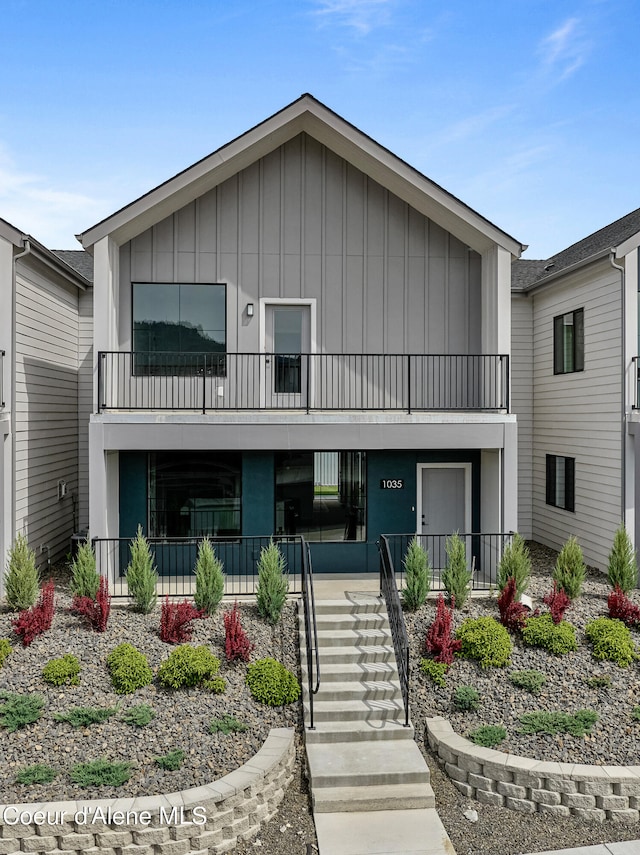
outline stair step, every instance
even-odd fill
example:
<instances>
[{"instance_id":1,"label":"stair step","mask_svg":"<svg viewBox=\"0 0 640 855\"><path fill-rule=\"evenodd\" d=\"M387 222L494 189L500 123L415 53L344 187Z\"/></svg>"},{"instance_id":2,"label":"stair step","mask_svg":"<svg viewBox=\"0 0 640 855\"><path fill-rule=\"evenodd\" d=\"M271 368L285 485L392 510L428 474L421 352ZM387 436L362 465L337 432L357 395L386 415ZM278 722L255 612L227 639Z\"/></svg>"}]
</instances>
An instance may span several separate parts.
<instances>
[{"instance_id":1,"label":"stair step","mask_svg":"<svg viewBox=\"0 0 640 855\"><path fill-rule=\"evenodd\" d=\"M305 714L305 721L307 725L305 732L305 744L330 744L346 742L371 742L381 740L385 741L414 740L414 729L412 725L404 727L404 715L401 719L393 720L389 719L377 721L336 721L332 722L314 721L314 730L309 730L308 721Z\"/></svg>"},{"instance_id":2,"label":"stair step","mask_svg":"<svg viewBox=\"0 0 640 855\"><path fill-rule=\"evenodd\" d=\"M377 721L389 719L398 719L405 716L403 704L394 699L378 700L319 701L314 698L314 720L318 722L325 721ZM303 702L305 721L308 717L308 704Z\"/></svg>"},{"instance_id":3,"label":"stair step","mask_svg":"<svg viewBox=\"0 0 640 855\"><path fill-rule=\"evenodd\" d=\"M329 629L317 630L318 646L320 649L328 647L344 647L349 646L358 649L364 646L369 646L381 644L390 644L392 640L390 629L378 628L360 628L358 629Z\"/></svg>"},{"instance_id":4,"label":"stair step","mask_svg":"<svg viewBox=\"0 0 640 855\"><path fill-rule=\"evenodd\" d=\"M401 697L401 689L398 681L379 680L369 681L329 682L321 681L319 691L314 697L314 703L321 701L368 700L381 700ZM308 690L303 682L303 698L308 699Z\"/></svg>"},{"instance_id":5,"label":"stair step","mask_svg":"<svg viewBox=\"0 0 640 855\"><path fill-rule=\"evenodd\" d=\"M430 783L429 770L417 745L413 740L396 743L380 741L368 744L354 742L336 743L329 752L325 746L312 744L307 746L307 755L310 783L313 788L371 786L395 784L405 784Z\"/></svg>"},{"instance_id":6,"label":"stair step","mask_svg":"<svg viewBox=\"0 0 640 855\"><path fill-rule=\"evenodd\" d=\"M368 786L320 788L312 791L313 809L314 813L396 810L427 808L435 808L435 799L430 784L419 784L401 784Z\"/></svg>"},{"instance_id":7,"label":"stair step","mask_svg":"<svg viewBox=\"0 0 640 855\"><path fill-rule=\"evenodd\" d=\"M392 644L378 645L375 644L357 647L355 645L349 646L319 648L318 652L322 674L326 669L326 664L343 664L352 663L356 664L388 662L395 664L395 653ZM301 648L301 657L306 661L306 648Z\"/></svg>"},{"instance_id":8,"label":"stair step","mask_svg":"<svg viewBox=\"0 0 640 855\"><path fill-rule=\"evenodd\" d=\"M349 597L359 597L356 599L348 599L346 598L340 599L316 600L315 605L316 616L333 613L338 614L361 614L382 613L386 615L386 607L383 599L374 595L369 596L364 594L358 595L353 594Z\"/></svg>"},{"instance_id":9,"label":"stair step","mask_svg":"<svg viewBox=\"0 0 640 855\"><path fill-rule=\"evenodd\" d=\"M350 682L357 683L363 681L386 680L398 680L398 675L395 662L387 661L371 662L328 663L321 671L321 685L336 682ZM301 660L301 668L303 681L307 681L306 652Z\"/></svg>"},{"instance_id":10,"label":"stair step","mask_svg":"<svg viewBox=\"0 0 640 855\"><path fill-rule=\"evenodd\" d=\"M316 624L318 630L373 629L379 628L389 630L389 625L388 619L385 614L377 613L355 614L344 614L329 613L316 616ZM304 616L300 615L300 626L302 637L304 633Z\"/></svg>"}]
</instances>

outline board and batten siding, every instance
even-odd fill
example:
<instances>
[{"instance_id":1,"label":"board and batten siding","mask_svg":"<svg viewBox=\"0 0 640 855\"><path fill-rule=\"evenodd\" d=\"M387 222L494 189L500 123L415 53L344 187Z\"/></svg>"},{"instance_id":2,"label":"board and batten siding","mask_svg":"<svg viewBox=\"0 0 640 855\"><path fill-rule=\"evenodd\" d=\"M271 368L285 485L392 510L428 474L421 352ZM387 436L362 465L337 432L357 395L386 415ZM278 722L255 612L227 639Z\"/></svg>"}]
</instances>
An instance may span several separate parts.
<instances>
[{"instance_id":1,"label":"board and batten siding","mask_svg":"<svg viewBox=\"0 0 640 855\"><path fill-rule=\"evenodd\" d=\"M532 538L533 473L532 469L533 433L533 301L527 294L514 292L512 298L511 370L511 397L512 411L517 415L518 433L518 525L519 533L526 539Z\"/></svg>"},{"instance_id":2,"label":"board and batten siding","mask_svg":"<svg viewBox=\"0 0 640 855\"><path fill-rule=\"evenodd\" d=\"M79 292L78 313L78 478L78 514L77 531L83 531L89 527L89 441L88 437L90 416L93 410L93 289Z\"/></svg>"},{"instance_id":3,"label":"board and batten siding","mask_svg":"<svg viewBox=\"0 0 640 855\"><path fill-rule=\"evenodd\" d=\"M534 356L533 529L533 539L556 549L572 534L578 538L588 564L605 569L614 533L621 520L621 312L619 274L605 261L590 265L535 293L533 305ZM557 375L553 373L553 317L584 308L584 371ZM575 457L575 514L546 504L546 454Z\"/></svg>"},{"instance_id":4,"label":"board and batten siding","mask_svg":"<svg viewBox=\"0 0 640 855\"><path fill-rule=\"evenodd\" d=\"M120 252L120 295L119 312L120 348L131 348L131 282L184 282L227 283L227 347L230 352L258 352L258 318L248 321L243 310L249 301L257 305L260 298L314 298L317 302L317 350L328 353L481 353L481 256L306 134L301 134L123 246Z\"/></svg>"},{"instance_id":5,"label":"board and batten siding","mask_svg":"<svg viewBox=\"0 0 640 855\"><path fill-rule=\"evenodd\" d=\"M16 282L15 353L15 514L16 532L24 533L41 566L63 558L69 549L69 539L74 527L74 504L72 496L78 492L78 290L70 284L44 275L29 264L18 264ZM67 482L67 497L58 500L58 480Z\"/></svg>"}]
</instances>

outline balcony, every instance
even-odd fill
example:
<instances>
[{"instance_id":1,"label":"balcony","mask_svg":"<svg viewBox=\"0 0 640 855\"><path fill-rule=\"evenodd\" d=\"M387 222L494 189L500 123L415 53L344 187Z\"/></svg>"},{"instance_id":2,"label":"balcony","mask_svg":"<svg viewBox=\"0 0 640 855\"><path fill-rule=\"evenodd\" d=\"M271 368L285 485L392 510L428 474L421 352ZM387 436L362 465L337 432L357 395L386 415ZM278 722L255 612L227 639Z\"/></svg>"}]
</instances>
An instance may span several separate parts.
<instances>
[{"instance_id":1,"label":"balcony","mask_svg":"<svg viewBox=\"0 0 640 855\"><path fill-rule=\"evenodd\" d=\"M460 411L509 412L509 357L505 355L353 354L179 353L100 352L98 356L98 411L189 411L203 413L288 410L310 412L353 411L396 411L403 412Z\"/></svg>"}]
</instances>

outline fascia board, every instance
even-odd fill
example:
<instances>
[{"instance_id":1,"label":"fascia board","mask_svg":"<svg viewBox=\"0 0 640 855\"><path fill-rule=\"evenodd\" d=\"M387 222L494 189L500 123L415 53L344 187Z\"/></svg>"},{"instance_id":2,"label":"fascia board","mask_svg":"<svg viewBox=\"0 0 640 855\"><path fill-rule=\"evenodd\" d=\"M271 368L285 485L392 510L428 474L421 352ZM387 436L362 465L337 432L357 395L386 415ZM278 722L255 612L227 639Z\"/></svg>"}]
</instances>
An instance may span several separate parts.
<instances>
[{"instance_id":1,"label":"fascia board","mask_svg":"<svg viewBox=\"0 0 640 855\"><path fill-rule=\"evenodd\" d=\"M0 237L11 243L16 247L22 247L26 235L4 220L0 218Z\"/></svg>"},{"instance_id":2,"label":"fascia board","mask_svg":"<svg viewBox=\"0 0 640 855\"><path fill-rule=\"evenodd\" d=\"M615 248L615 258L622 258L640 246L640 232L638 232L628 238L616 247Z\"/></svg>"},{"instance_id":3,"label":"fascia board","mask_svg":"<svg viewBox=\"0 0 640 855\"><path fill-rule=\"evenodd\" d=\"M27 265L31 261L35 261L49 270L53 271L64 280L75 286L80 290L87 290L91 283L57 256L31 236L25 236L31 246L31 253L18 260L19 263Z\"/></svg>"}]
</instances>

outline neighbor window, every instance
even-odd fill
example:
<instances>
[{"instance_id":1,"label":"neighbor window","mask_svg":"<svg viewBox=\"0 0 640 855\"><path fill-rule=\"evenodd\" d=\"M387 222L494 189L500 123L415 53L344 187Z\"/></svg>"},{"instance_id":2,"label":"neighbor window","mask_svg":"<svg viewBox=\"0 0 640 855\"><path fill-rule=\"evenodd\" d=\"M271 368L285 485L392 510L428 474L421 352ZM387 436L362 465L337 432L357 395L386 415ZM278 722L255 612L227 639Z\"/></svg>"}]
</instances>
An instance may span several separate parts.
<instances>
[{"instance_id":1,"label":"neighbor window","mask_svg":"<svg viewBox=\"0 0 640 855\"><path fill-rule=\"evenodd\" d=\"M554 374L560 374L576 372L584 370L584 309L579 309L562 315L554 317Z\"/></svg>"},{"instance_id":2,"label":"neighbor window","mask_svg":"<svg viewBox=\"0 0 640 855\"><path fill-rule=\"evenodd\" d=\"M546 504L574 512L575 510L575 458L553 455L546 455Z\"/></svg>"},{"instance_id":3,"label":"neighbor window","mask_svg":"<svg viewBox=\"0 0 640 855\"><path fill-rule=\"evenodd\" d=\"M321 452L277 453L275 457L275 528L276 534L303 535L308 541L366 541L366 453L359 451Z\"/></svg>"},{"instance_id":4,"label":"neighbor window","mask_svg":"<svg viewBox=\"0 0 640 855\"><path fill-rule=\"evenodd\" d=\"M136 373L197 373L224 374L225 358L219 355L226 353L226 285L219 284L134 283L132 287L133 341Z\"/></svg>"}]
</instances>

